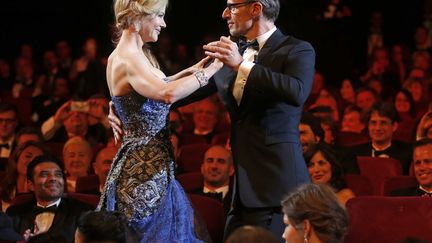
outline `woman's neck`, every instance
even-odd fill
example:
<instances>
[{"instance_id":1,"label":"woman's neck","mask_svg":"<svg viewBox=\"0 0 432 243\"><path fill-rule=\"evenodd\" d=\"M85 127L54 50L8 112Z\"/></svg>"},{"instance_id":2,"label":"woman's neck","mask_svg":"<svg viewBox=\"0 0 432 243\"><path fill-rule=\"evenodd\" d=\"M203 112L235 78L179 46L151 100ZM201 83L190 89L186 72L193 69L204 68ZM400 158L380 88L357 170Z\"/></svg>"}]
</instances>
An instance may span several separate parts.
<instances>
[{"instance_id":1,"label":"woman's neck","mask_svg":"<svg viewBox=\"0 0 432 243\"><path fill-rule=\"evenodd\" d=\"M141 50L144 45L144 43L138 32L136 32L130 29L125 29L124 31L123 29L122 35L119 42L119 45L124 45L122 44L130 45L131 43L135 43L137 48Z\"/></svg>"}]
</instances>

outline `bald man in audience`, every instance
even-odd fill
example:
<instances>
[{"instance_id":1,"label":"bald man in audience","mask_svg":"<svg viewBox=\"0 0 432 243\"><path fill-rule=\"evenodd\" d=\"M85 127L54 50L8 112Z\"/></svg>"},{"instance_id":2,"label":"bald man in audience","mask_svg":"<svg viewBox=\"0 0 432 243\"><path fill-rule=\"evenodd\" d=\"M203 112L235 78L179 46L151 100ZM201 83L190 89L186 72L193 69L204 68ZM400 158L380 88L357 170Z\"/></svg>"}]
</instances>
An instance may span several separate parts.
<instances>
[{"instance_id":1,"label":"bald man in audience","mask_svg":"<svg viewBox=\"0 0 432 243\"><path fill-rule=\"evenodd\" d=\"M112 163L115 156L118 150L118 148L114 146L107 146L99 151L93 164L93 169L99 180L99 192L102 192L107 177Z\"/></svg>"},{"instance_id":2,"label":"bald man in audience","mask_svg":"<svg viewBox=\"0 0 432 243\"><path fill-rule=\"evenodd\" d=\"M226 211L230 208L231 198L230 178L234 173L234 169L231 152L224 147L220 145L216 145L211 147L206 151L203 162L201 166L201 173L204 179L203 187L191 192L191 193L196 194L207 196L215 199L223 203Z\"/></svg>"}]
</instances>

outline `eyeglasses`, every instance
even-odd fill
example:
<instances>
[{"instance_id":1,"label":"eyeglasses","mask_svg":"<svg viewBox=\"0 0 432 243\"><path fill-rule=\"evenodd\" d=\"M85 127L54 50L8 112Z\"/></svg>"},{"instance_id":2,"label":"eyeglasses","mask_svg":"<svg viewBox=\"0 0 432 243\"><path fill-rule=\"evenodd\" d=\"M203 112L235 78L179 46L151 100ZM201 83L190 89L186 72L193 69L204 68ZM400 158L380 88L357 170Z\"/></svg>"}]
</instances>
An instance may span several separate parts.
<instances>
[{"instance_id":1,"label":"eyeglasses","mask_svg":"<svg viewBox=\"0 0 432 243\"><path fill-rule=\"evenodd\" d=\"M7 124L11 124L16 121L16 119L8 118L0 118L0 124L3 123Z\"/></svg>"},{"instance_id":2,"label":"eyeglasses","mask_svg":"<svg viewBox=\"0 0 432 243\"><path fill-rule=\"evenodd\" d=\"M248 5L252 3L259 2L257 1L245 1L247 2L233 3L227 3L227 7L226 8L232 13L234 13L237 8Z\"/></svg>"}]
</instances>

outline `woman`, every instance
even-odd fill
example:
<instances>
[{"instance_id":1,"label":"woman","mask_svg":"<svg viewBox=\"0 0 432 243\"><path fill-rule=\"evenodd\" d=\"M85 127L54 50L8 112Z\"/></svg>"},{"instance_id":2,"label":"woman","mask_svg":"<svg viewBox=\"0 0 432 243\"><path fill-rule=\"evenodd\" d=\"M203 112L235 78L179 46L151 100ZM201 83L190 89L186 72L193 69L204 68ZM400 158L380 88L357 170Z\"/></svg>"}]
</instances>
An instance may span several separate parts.
<instances>
[{"instance_id":1,"label":"woman","mask_svg":"<svg viewBox=\"0 0 432 243\"><path fill-rule=\"evenodd\" d=\"M1 199L2 211L5 211L16 194L25 193L29 192L27 185L27 166L30 161L37 156L47 153L47 150L45 149L45 145L33 141L29 141L17 147L13 152L9 159L9 162L6 169L6 176L1 179L0 188L0 195Z\"/></svg>"},{"instance_id":2,"label":"woman","mask_svg":"<svg viewBox=\"0 0 432 243\"><path fill-rule=\"evenodd\" d=\"M407 140L414 140L415 130L418 120L415 115L415 105L414 100L410 92L406 89L400 89L396 94L394 101L394 105L397 112L399 120L397 129L393 136L396 138L401 138Z\"/></svg>"},{"instance_id":3,"label":"woman","mask_svg":"<svg viewBox=\"0 0 432 243\"><path fill-rule=\"evenodd\" d=\"M115 49L108 59L107 72L107 79L113 105L123 125L124 132L121 146L113 162L111 170L108 176L98 209L104 208L110 211L118 210L126 216L132 233L128 236L142 242L200 242L206 236L200 234L199 224L194 225L193 210L183 190L174 178L174 168L173 155L167 123L170 104L188 95L199 88L207 84L209 78L222 67L222 63L217 60L204 68L210 58L205 58L193 66L171 77L167 77L161 72L155 59L145 43L157 41L161 29L165 28L164 15L168 0L116 0L114 9L119 36L119 40Z\"/></svg>"},{"instance_id":4,"label":"woman","mask_svg":"<svg viewBox=\"0 0 432 243\"><path fill-rule=\"evenodd\" d=\"M347 188L345 180L343 178L343 169L338 159L335 151L328 145L324 143L318 143L311 147L309 151L305 155L305 159L312 182L316 184L326 184L332 187L336 194L337 198L342 205L345 205L347 201L356 195L348 188Z\"/></svg>"},{"instance_id":5,"label":"woman","mask_svg":"<svg viewBox=\"0 0 432 243\"><path fill-rule=\"evenodd\" d=\"M343 207L339 204L335 195L331 188L325 185L309 184L300 187L285 198L282 202L284 216L285 230L282 236L287 243L318 243L322 242L329 243L337 243L342 242L346 233L348 225L348 218L347 213Z\"/></svg>"}]
</instances>

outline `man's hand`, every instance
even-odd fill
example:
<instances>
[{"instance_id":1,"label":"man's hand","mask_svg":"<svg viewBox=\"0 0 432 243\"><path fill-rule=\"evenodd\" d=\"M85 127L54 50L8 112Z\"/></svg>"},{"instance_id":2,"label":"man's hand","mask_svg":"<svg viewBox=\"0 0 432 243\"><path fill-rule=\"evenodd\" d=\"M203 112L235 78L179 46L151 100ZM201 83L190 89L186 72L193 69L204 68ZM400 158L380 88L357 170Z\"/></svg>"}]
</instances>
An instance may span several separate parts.
<instances>
[{"instance_id":1,"label":"man's hand","mask_svg":"<svg viewBox=\"0 0 432 243\"><path fill-rule=\"evenodd\" d=\"M69 117L70 113L70 107L71 101L67 101L57 110L55 114L54 119L56 123L61 123L62 125L64 121Z\"/></svg>"},{"instance_id":2,"label":"man's hand","mask_svg":"<svg viewBox=\"0 0 432 243\"><path fill-rule=\"evenodd\" d=\"M122 140L123 134L122 125L120 120L115 112L115 108L111 100L109 103L109 112L108 117L109 123L113 130L115 144L120 143Z\"/></svg>"},{"instance_id":3,"label":"man's hand","mask_svg":"<svg viewBox=\"0 0 432 243\"><path fill-rule=\"evenodd\" d=\"M211 42L203 46L206 55L218 59L233 70L238 71L240 65L243 61L243 57L239 53L237 45L235 42L231 41L229 37L222 36L219 41Z\"/></svg>"}]
</instances>

